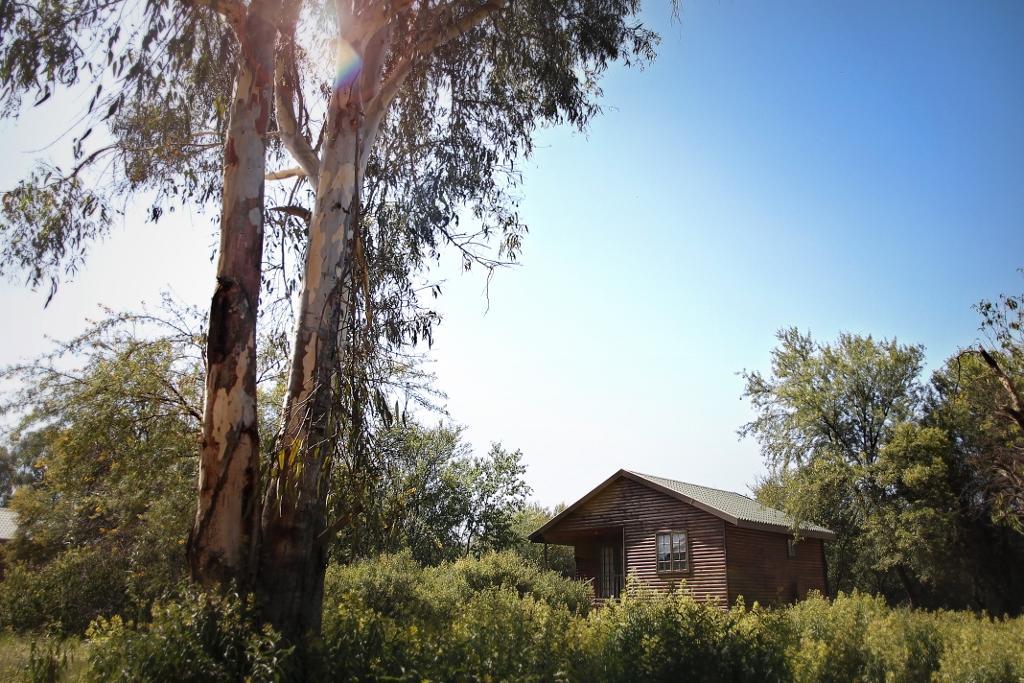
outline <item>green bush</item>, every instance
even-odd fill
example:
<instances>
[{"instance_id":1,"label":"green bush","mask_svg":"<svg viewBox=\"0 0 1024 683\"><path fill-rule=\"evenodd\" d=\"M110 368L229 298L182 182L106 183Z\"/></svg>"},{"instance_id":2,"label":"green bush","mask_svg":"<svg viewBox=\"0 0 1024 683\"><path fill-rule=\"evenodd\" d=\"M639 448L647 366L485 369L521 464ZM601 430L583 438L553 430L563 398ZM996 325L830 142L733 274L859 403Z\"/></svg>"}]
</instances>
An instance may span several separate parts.
<instances>
[{"instance_id":1,"label":"green bush","mask_svg":"<svg viewBox=\"0 0 1024 683\"><path fill-rule=\"evenodd\" d=\"M441 679L453 681L497 680L514 681L555 681L568 679L573 643L570 638L573 616L564 606L553 606L529 596L521 597L507 588L488 588L475 595L459 609L445 644Z\"/></svg>"},{"instance_id":2,"label":"green bush","mask_svg":"<svg viewBox=\"0 0 1024 683\"><path fill-rule=\"evenodd\" d=\"M727 610L697 601L684 592L663 596L633 585L625 598L589 611L589 588L543 571L511 554L496 554L425 568L404 553L333 568L328 572L322 637L303 646L302 658L281 646L273 630L258 628L251 604L236 598L189 594L180 600L155 606L145 624L114 617L98 619L89 632L87 678L94 680L257 681L282 679L340 681L573 681L603 683L634 681L873 681L893 683L928 681L1011 682L1024 680L1024 619L995 621L964 612L936 612L888 607L881 598L855 593L829 601L817 594L795 605L777 609L739 605Z\"/></svg>"},{"instance_id":3,"label":"green bush","mask_svg":"<svg viewBox=\"0 0 1024 683\"><path fill-rule=\"evenodd\" d=\"M789 679L789 669L784 656L790 631L782 615L757 607L748 612L740 605L727 612L712 604L698 602L684 592L664 596L638 591L591 614L578 631L579 648L574 679L590 681L672 681L685 680L718 681L772 681Z\"/></svg>"},{"instance_id":4,"label":"green bush","mask_svg":"<svg viewBox=\"0 0 1024 683\"><path fill-rule=\"evenodd\" d=\"M817 595L784 610L795 636L787 656L793 668L794 678L797 682L858 680L897 683L934 680L943 681L1005 682L1024 680L1024 619L994 621L966 612L929 612L904 608L889 608L881 598L857 593L846 595L841 593L831 602Z\"/></svg>"},{"instance_id":5,"label":"green bush","mask_svg":"<svg viewBox=\"0 0 1024 683\"><path fill-rule=\"evenodd\" d=\"M453 605L489 588L508 588L521 596L529 595L547 604L562 606L574 613L585 614L589 611L593 595L590 588L582 583L539 568L513 552L496 552L477 557L470 557L432 567L422 567L407 553L386 555L345 566L335 565L329 568L325 582L325 604L328 608L343 599L357 598L368 607L387 615L428 619L450 617Z\"/></svg>"},{"instance_id":6,"label":"green bush","mask_svg":"<svg viewBox=\"0 0 1024 683\"><path fill-rule=\"evenodd\" d=\"M345 567L332 567L327 576L323 639L325 675L331 680L480 680L553 680L563 676L569 657L565 634L572 628L574 615L589 610L590 594L588 587L541 570L512 553L497 553L427 568L422 567L407 554L391 555Z\"/></svg>"},{"instance_id":7,"label":"green bush","mask_svg":"<svg viewBox=\"0 0 1024 683\"><path fill-rule=\"evenodd\" d=\"M0 584L0 628L9 628L20 631L47 629L67 634L82 634L91 621L99 616L107 616L128 610L129 602L125 592L124 571L103 552L87 548L76 548L63 553L52 562L37 569L20 563L7 567L4 579Z\"/></svg>"},{"instance_id":8,"label":"green bush","mask_svg":"<svg viewBox=\"0 0 1024 683\"><path fill-rule=\"evenodd\" d=\"M88 629L89 642L86 681L174 681L180 683L194 681L277 681L286 675L292 650L280 648L278 636L270 627L255 627L255 615L251 603L232 595L224 596L202 593L188 593L179 600L156 605L152 608L150 621L143 623L128 622L117 616L99 619Z\"/></svg>"},{"instance_id":9,"label":"green bush","mask_svg":"<svg viewBox=\"0 0 1024 683\"><path fill-rule=\"evenodd\" d=\"M466 598L489 588L505 588L513 590L521 596L529 595L540 601L553 606L561 606L576 614L586 614L591 607L593 595L590 587L579 581L567 578L556 572L542 569L515 552L488 553L478 558L472 557L464 558L450 565L441 565L428 570L436 574L450 574Z\"/></svg>"},{"instance_id":10,"label":"green bush","mask_svg":"<svg viewBox=\"0 0 1024 683\"><path fill-rule=\"evenodd\" d=\"M1018 683L1024 679L1024 618L996 621L962 612L947 612L942 615L947 633L947 639L934 680L946 682L985 683Z\"/></svg>"}]
</instances>

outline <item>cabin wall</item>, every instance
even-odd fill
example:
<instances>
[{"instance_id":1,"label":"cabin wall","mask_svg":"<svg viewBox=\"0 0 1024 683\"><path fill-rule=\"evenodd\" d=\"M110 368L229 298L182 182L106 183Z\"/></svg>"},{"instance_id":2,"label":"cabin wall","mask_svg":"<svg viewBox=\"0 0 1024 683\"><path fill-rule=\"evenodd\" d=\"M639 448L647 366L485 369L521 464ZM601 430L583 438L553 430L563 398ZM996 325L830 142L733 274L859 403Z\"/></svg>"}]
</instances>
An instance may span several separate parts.
<instances>
[{"instance_id":1,"label":"cabin wall","mask_svg":"<svg viewBox=\"0 0 1024 683\"><path fill-rule=\"evenodd\" d=\"M675 588L684 580L689 591L698 599L715 599L725 604L728 598L725 541L725 521L667 495L627 479L619 479L565 518L558 526L558 534L593 533L621 526L624 551L624 571L627 576L632 575L660 591ZM689 570L681 573L661 574L657 571L656 532L680 529L687 532L689 548ZM577 550L577 560L581 575L588 573L587 552ZM576 546L582 550L583 542Z\"/></svg>"},{"instance_id":2,"label":"cabin wall","mask_svg":"<svg viewBox=\"0 0 1024 683\"><path fill-rule=\"evenodd\" d=\"M726 543L728 563L728 584L730 605L742 594L747 605L756 601L762 604L775 604L803 599L809 590L814 589L826 593L826 584L822 540L818 539L804 538L798 544L795 558L788 558L788 540L793 537L785 534L736 527L729 525L726 531Z\"/></svg>"}]
</instances>

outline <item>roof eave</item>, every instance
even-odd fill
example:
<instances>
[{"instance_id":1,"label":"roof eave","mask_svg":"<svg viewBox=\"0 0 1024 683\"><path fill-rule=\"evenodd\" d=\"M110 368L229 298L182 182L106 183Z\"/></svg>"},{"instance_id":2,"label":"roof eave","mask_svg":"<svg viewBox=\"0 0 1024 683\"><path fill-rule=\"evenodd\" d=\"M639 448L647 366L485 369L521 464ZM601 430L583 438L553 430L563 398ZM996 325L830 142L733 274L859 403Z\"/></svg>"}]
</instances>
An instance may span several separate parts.
<instances>
[{"instance_id":1,"label":"roof eave","mask_svg":"<svg viewBox=\"0 0 1024 683\"><path fill-rule=\"evenodd\" d=\"M738 527L792 535L796 531L801 537L810 538L816 538L824 540L835 540L836 534L829 530L819 529L801 528L795 530L791 527L743 519L739 519L734 525Z\"/></svg>"}]
</instances>

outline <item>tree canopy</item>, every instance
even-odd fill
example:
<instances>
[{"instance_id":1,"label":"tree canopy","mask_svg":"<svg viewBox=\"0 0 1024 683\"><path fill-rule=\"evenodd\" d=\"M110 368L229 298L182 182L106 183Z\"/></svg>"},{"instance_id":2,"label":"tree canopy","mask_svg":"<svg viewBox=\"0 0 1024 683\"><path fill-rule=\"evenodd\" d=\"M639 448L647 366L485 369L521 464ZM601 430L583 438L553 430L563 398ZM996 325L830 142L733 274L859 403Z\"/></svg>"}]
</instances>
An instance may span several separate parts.
<instances>
[{"instance_id":1,"label":"tree canopy","mask_svg":"<svg viewBox=\"0 0 1024 683\"><path fill-rule=\"evenodd\" d=\"M1013 368L1014 340L999 349L973 346L950 359L926 381L923 377L924 348L845 333L833 343L821 343L794 329L780 330L769 376L745 371L746 391L756 415L739 433L757 439L770 471L756 492L762 501L790 512L796 519L821 522L839 534L827 548L830 584L834 590L860 589L926 606L985 608L997 613L1024 609L1024 587L1011 569L1024 558L1020 511L1012 505L1020 491L1009 485L1021 434L1007 408L1007 388L984 357L997 358L997 368ZM1015 388L1019 380L1006 376Z\"/></svg>"}]
</instances>

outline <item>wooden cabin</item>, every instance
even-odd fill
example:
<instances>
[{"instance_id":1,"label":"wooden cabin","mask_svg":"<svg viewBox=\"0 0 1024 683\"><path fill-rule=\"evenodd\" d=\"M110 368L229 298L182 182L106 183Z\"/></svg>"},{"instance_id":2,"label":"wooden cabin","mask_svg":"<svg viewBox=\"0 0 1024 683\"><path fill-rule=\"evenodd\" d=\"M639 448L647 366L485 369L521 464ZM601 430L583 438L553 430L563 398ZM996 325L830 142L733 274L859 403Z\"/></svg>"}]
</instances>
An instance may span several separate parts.
<instances>
[{"instance_id":1,"label":"wooden cabin","mask_svg":"<svg viewBox=\"0 0 1024 683\"><path fill-rule=\"evenodd\" d=\"M598 600L619 597L629 575L658 591L669 591L683 584L696 599L717 601L724 606L733 604L740 595L748 603L775 604L799 600L813 589L827 594L824 542L835 538L833 531L810 523L800 524L797 539L791 517L741 494L624 470L620 470L529 536L534 543L573 545L578 578L592 582Z\"/></svg>"}]
</instances>

